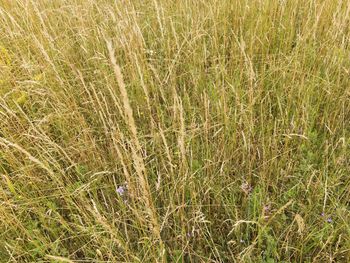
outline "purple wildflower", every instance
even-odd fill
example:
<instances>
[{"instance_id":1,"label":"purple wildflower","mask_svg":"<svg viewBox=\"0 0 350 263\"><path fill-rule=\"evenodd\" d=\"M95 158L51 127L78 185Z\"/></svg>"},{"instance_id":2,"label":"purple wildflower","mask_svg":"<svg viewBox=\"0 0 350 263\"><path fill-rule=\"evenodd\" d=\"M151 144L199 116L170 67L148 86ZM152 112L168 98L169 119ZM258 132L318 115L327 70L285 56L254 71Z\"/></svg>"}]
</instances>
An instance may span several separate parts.
<instances>
[{"instance_id":1,"label":"purple wildflower","mask_svg":"<svg viewBox=\"0 0 350 263\"><path fill-rule=\"evenodd\" d=\"M121 186L119 186L116 190L117 193L121 196L123 196L125 193L125 187Z\"/></svg>"},{"instance_id":2,"label":"purple wildflower","mask_svg":"<svg viewBox=\"0 0 350 263\"><path fill-rule=\"evenodd\" d=\"M242 182L241 189L244 193L248 195L252 192L253 188L252 187L248 182L244 182L243 184Z\"/></svg>"},{"instance_id":3,"label":"purple wildflower","mask_svg":"<svg viewBox=\"0 0 350 263\"><path fill-rule=\"evenodd\" d=\"M270 204L268 204L263 207L263 211L266 213L269 213L271 208Z\"/></svg>"},{"instance_id":4,"label":"purple wildflower","mask_svg":"<svg viewBox=\"0 0 350 263\"><path fill-rule=\"evenodd\" d=\"M323 218L325 215L325 213L323 212L320 214Z\"/></svg>"},{"instance_id":5,"label":"purple wildflower","mask_svg":"<svg viewBox=\"0 0 350 263\"><path fill-rule=\"evenodd\" d=\"M327 217L327 222L330 223L334 222L333 221L331 217L329 217L328 219Z\"/></svg>"}]
</instances>

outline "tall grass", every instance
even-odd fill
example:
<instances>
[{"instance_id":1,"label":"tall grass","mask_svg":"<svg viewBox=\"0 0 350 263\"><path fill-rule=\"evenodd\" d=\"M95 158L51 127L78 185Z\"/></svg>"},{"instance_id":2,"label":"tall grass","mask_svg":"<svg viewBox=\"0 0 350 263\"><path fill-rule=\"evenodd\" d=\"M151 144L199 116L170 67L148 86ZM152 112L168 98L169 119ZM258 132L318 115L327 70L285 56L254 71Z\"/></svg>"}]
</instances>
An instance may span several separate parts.
<instances>
[{"instance_id":1,"label":"tall grass","mask_svg":"<svg viewBox=\"0 0 350 263\"><path fill-rule=\"evenodd\" d=\"M154 0L54 0L0 0L0 262L350 262L350 256L350 162L350 1L340 0L236 0L186 0L176 1Z\"/></svg>"}]
</instances>

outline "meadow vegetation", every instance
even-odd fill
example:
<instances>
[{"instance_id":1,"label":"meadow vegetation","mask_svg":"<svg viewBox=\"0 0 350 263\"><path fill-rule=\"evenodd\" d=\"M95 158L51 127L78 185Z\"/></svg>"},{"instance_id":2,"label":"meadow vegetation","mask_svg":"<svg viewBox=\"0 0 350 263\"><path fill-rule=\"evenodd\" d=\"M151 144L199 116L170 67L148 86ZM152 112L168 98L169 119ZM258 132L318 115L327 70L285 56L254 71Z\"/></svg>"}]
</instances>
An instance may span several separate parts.
<instances>
[{"instance_id":1,"label":"meadow vegetation","mask_svg":"<svg viewBox=\"0 0 350 263\"><path fill-rule=\"evenodd\" d=\"M338 262L350 262L350 0L183 0L0 0L0 262Z\"/></svg>"}]
</instances>

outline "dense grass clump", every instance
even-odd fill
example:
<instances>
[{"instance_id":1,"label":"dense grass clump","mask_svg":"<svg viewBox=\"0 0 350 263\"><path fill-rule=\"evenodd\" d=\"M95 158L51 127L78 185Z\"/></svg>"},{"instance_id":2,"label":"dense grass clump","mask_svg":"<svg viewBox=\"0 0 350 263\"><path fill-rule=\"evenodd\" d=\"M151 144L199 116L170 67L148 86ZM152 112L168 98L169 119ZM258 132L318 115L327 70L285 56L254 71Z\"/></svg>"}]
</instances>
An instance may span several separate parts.
<instances>
[{"instance_id":1,"label":"dense grass clump","mask_svg":"<svg viewBox=\"0 0 350 263\"><path fill-rule=\"evenodd\" d=\"M318 0L119 0L0 0L0 262L350 262L350 251L350 1Z\"/></svg>"}]
</instances>

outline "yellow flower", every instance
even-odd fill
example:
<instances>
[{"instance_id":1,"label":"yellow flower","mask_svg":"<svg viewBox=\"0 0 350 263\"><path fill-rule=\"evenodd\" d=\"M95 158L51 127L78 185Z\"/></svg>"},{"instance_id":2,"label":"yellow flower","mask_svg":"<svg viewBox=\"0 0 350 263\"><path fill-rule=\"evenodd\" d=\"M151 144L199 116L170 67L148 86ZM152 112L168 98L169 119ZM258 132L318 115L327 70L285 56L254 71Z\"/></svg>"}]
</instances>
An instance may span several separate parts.
<instances>
[{"instance_id":1,"label":"yellow flower","mask_svg":"<svg viewBox=\"0 0 350 263\"><path fill-rule=\"evenodd\" d=\"M19 95L16 99L16 102L21 106L22 106L27 102L28 98L26 93L22 91L20 93L19 91Z\"/></svg>"},{"instance_id":2,"label":"yellow flower","mask_svg":"<svg viewBox=\"0 0 350 263\"><path fill-rule=\"evenodd\" d=\"M7 49L4 47L0 45L0 65L9 65L11 64L11 60L10 55Z\"/></svg>"},{"instance_id":3,"label":"yellow flower","mask_svg":"<svg viewBox=\"0 0 350 263\"><path fill-rule=\"evenodd\" d=\"M43 73L41 73L34 75L34 76L33 80L37 81L41 81L43 78Z\"/></svg>"}]
</instances>

